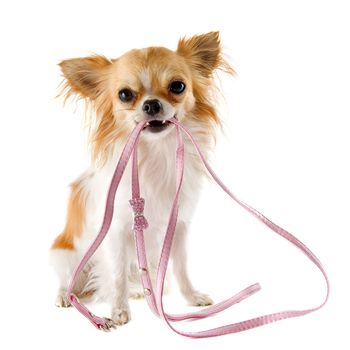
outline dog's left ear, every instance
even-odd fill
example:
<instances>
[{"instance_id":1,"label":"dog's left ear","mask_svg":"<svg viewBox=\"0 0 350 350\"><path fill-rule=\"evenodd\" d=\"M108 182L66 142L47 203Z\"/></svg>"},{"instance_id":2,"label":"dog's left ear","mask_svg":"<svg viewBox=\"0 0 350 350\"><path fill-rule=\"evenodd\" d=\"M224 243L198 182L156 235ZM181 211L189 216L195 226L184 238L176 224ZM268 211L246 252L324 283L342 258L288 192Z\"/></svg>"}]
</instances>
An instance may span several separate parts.
<instances>
[{"instance_id":1,"label":"dog's left ear","mask_svg":"<svg viewBox=\"0 0 350 350\"><path fill-rule=\"evenodd\" d=\"M206 77L210 77L215 69L220 67L222 62L221 55L221 47L219 35L219 32L210 32L208 33L194 36L190 38L181 38L178 43L177 53L182 56L186 58L190 65L202 75Z\"/></svg>"}]
</instances>

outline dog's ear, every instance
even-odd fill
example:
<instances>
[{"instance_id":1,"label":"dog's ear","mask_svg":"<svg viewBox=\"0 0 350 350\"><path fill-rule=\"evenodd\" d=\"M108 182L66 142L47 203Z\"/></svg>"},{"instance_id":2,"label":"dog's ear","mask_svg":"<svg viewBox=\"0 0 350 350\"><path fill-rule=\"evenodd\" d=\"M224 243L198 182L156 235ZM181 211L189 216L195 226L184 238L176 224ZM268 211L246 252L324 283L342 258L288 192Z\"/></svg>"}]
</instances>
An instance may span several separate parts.
<instances>
[{"instance_id":1,"label":"dog's ear","mask_svg":"<svg viewBox=\"0 0 350 350\"><path fill-rule=\"evenodd\" d=\"M181 38L178 43L177 53L182 56L186 58L190 65L201 74L206 77L210 77L213 72L216 68L219 68L222 62L221 57L221 47L220 43L219 32L210 32L208 33L194 36L190 38Z\"/></svg>"},{"instance_id":2,"label":"dog's ear","mask_svg":"<svg viewBox=\"0 0 350 350\"><path fill-rule=\"evenodd\" d=\"M101 92L103 83L106 79L106 74L112 62L103 56L97 55L83 58L77 58L65 60L59 63L59 65L66 81L66 87L68 91L66 92L67 96L77 93L84 98L96 99Z\"/></svg>"}]
</instances>

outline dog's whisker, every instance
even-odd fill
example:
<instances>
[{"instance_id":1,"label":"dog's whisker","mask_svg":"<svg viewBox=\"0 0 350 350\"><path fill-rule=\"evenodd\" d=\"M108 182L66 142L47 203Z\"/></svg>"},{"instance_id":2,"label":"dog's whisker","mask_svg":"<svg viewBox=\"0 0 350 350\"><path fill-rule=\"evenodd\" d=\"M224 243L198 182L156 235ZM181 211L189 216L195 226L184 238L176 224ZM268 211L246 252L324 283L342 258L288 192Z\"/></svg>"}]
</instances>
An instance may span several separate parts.
<instances>
[{"instance_id":1,"label":"dog's whisker","mask_svg":"<svg viewBox=\"0 0 350 350\"><path fill-rule=\"evenodd\" d=\"M123 108L125 109L121 109L115 110L115 112L128 111L134 111L137 109L133 108Z\"/></svg>"}]
</instances>

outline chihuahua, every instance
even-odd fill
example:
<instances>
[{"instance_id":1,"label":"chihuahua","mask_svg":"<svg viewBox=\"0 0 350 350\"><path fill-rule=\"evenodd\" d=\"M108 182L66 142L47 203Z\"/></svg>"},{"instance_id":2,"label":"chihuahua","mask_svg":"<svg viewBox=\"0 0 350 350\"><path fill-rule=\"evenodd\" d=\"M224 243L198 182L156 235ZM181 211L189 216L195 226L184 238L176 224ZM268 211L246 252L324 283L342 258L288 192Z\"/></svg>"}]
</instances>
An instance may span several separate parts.
<instances>
[{"instance_id":1,"label":"chihuahua","mask_svg":"<svg viewBox=\"0 0 350 350\"><path fill-rule=\"evenodd\" d=\"M99 55L64 60L60 64L64 79L62 94L66 99L72 96L83 98L91 109L89 141L92 156L91 167L72 183L65 226L62 233L55 239L50 251L51 260L59 278L59 288L56 305L60 307L70 306L66 293L72 272L98 232L103 219L106 196L116 163L128 136L138 122L147 121L145 129L141 136L138 149L140 186L146 202L144 213L149 223L145 236L145 241L151 278L155 284L158 261L175 190L175 159L174 152L176 139L175 126L168 120L174 117L189 129L206 156L212 150L216 132L220 123L215 104L215 94L217 88L213 74L219 69L232 74L233 70L223 58L218 31L180 39L175 52L159 46L132 50L114 60ZM130 321L129 297L139 298L143 296L139 275L132 229L133 217L128 202L131 195L131 170L129 165L118 189L113 219L109 233L80 276L74 291L75 295L82 299L98 298L111 304L111 319L115 325L122 325ZM203 306L212 304L211 298L195 289L188 277L186 243L189 225L199 198L201 181L206 176L192 143L185 140L186 165L181 193L178 221L171 253L172 269L182 294L190 305Z\"/></svg>"}]
</instances>

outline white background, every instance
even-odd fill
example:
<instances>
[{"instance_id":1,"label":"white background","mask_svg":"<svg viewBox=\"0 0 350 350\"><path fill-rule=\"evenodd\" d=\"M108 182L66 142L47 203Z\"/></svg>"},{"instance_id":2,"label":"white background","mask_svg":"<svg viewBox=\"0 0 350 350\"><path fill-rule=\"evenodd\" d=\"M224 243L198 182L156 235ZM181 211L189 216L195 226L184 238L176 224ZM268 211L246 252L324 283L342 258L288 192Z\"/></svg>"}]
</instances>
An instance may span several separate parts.
<instances>
[{"instance_id":1,"label":"white background","mask_svg":"<svg viewBox=\"0 0 350 350\"><path fill-rule=\"evenodd\" d=\"M1 233L0 346L4 349L35 348L125 348L148 347L174 349L264 349L349 348L348 322L349 302L349 169L350 53L349 49L350 15L347 1L151 1L7 1L0 4L0 77ZM220 137L214 167L223 179L240 197L295 234L316 252L329 274L332 288L331 298L324 309L306 317L285 321L248 332L213 339L195 340L183 338L173 333L148 310L144 302L131 302L133 322L109 334L99 332L74 310L59 310L53 306L57 280L48 265L48 248L63 226L69 184L89 163L82 129L83 109L70 104L65 109L55 97L61 78L57 63L63 59L97 52L113 58L134 47L165 46L174 49L180 36L206 32L220 29L223 44L239 76L235 79L221 78L226 102L222 106L226 135ZM321 275L305 257L250 217L209 184L205 188L192 231L190 244L191 270L195 283L217 301L257 281L261 282L263 291L215 319L207 320L199 329L284 309L318 306L325 294L325 287ZM168 302L172 310L183 311L186 304L181 299Z\"/></svg>"}]
</instances>

